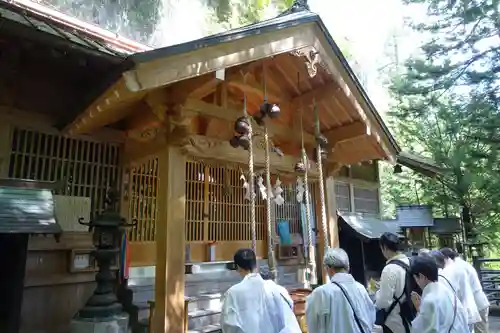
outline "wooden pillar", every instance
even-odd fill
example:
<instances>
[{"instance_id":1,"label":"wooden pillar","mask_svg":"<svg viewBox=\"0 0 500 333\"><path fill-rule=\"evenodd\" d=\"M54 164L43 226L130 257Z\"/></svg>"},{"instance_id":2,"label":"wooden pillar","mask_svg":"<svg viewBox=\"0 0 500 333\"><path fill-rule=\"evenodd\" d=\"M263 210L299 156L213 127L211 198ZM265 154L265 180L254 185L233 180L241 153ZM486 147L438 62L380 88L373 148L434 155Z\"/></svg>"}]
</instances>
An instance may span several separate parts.
<instances>
[{"instance_id":1,"label":"wooden pillar","mask_svg":"<svg viewBox=\"0 0 500 333\"><path fill-rule=\"evenodd\" d=\"M325 181L325 200L327 216L327 220L329 235L329 246L333 248L339 246L338 225L337 207L336 203L335 188L334 178L330 175Z\"/></svg>"},{"instance_id":2,"label":"wooden pillar","mask_svg":"<svg viewBox=\"0 0 500 333\"><path fill-rule=\"evenodd\" d=\"M158 154L159 172L159 179L157 199L158 213L155 238L156 242L155 306L154 325L154 333L184 333L184 293L185 281L184 277L185 267L185 200L186 158L177 147L168 146Z\"/></svg>"}]
</instances>

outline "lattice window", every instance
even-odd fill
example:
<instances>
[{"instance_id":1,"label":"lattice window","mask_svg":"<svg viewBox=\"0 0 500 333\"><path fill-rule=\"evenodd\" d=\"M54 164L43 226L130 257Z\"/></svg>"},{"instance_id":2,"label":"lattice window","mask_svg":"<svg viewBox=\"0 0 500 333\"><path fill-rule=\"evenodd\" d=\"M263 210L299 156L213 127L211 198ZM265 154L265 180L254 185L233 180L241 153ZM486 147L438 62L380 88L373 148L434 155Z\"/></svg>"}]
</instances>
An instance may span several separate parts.
<instances>
[{"instance_id":1,"label":"lattice window","mask_svg":"<svg viewBox=\"0 0 500 333\"><path fill-rule=\"evenodd\" d=\"M356 212L374 214L379 214L379 200L378 189L371 189L356 187L354 187L353 195L354 197L354 206Z\"/></svg>"},{"instance_id":2,"label":"lattice window","mask_svg":"<svg viewBox=\"0 0 500 333\"><path fill-rule=\"evenodd\" d=\"M335 192L337 208L338 210L347 212L351 211L350 189L350 188L349 184L345 183L336 182L335 185Z\"/></svg>"},{"instance_id":3,"label":"lattice window","mask_svg":"<svg viewBox=\"0 0 500 333\"><path fill-rule=\"evenodd\" d=\"M275 205L275 212L277 220L285 220L289 221L290 233L300 233L301 214L300 205L297 201L296 196L296 183L291 183L293 184L282 185L283 192L282 195L285 201L283 205L279 206ZM309 191L311 198L311 204L313 214L316 210L316 193L317 183L309 183ZM316 219L318 218L316 215Z\"/></svg>"},{"instance_id":4,"label":"lattice window","mask_svg":"<svg viewBox=\"0 0 500 333\"><path fill-rule=\"evenodd\" d=\"M137 227L129 229L129 237L130 241L142 242L155 240L155 229L157 218L157 203L158 181L158 159L153 157L137 165L132 165L127 173L129 189L128 205L129 209L129 218L137 220Z\"/></svg>"},{"instance_id":5,"label":"lattice window","mask_svg":"<svg viewBox=\"0 0 500 333\"><path fill-rule=\"evenodd\" d=\"M250 205L244 197L243 181L240 179L241 173L240 169L234 165L206 165L198 161L188 161L186 168L186 211L187 241L192 242L232 241L251 240ZM262 240L265 236L265 202L257 192L256 209L256 225L257 239Z\"/></svg>"},{"instance_id":6,"label":"lattice window","mask_svg":"<svg viewBox=\"0 0 500 333\"><path fill-rule=\"evenodd\" d=\"M58 192L65 195L90 197L92 202L92 211L94 215L104 210L104 200L108 189L119 184L120 178L119 157L120 152L119 145L64 137L63 136L16 128L13 132L11 144L11 152L8 177L12 178L42 181L67 181L67 186Z\"/></svg>"}]
</instances>

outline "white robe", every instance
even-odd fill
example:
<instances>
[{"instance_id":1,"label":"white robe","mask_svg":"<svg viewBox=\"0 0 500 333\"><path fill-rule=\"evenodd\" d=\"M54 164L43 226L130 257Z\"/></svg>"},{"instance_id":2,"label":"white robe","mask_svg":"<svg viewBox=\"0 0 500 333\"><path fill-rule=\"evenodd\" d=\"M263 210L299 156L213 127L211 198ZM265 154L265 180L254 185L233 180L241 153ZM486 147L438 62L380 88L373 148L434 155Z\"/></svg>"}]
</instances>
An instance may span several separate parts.
<instances>
[{"instance_id":1,"label":"white robe","mask_svg":"<svg viewBox=\"0 0 500 333\"><path fill-rule=\"evenodd\" d=\"M466 312L467 316L468 324L470 325L482 321L476 304L474 298L471 286L466 272L461 265L455 263L451 263L444 268L440 273L447 278L452 284L456 289L456 293Z\"/></svg>"},{"instance_id":2,"label":"white robe","mask_svg":"<svg viewBox=\"0 0 500 333\"><path fill-rule=\"evenodd\" d=\"M292 309L293 310L294 303L287 289L282 286L277 284L272 280L265 280L265 283L268 284L273 287L276 288L285 299L289 305Z\"/></svg>"},{"instance_id":3,"label":"white robe","mask_svg":"<svg viewBox=\"0 0 500 333\"><path fill-rule=\"evenodd\" d=\"M227 333L302 333L292 309L285 298L281 294L280 288L276 288L277 284L266 283L258 273L254 273L246 275L241 282L231 287L224 296L221 317L221 324L222 332Z\"/></svg>"},{"instance_id":4,"label":"white robe","mask_svg":"<svg viewBox=\"0 0 500 333\"><path fill-rule=\"evenodd\" d=\"M306 319L308 331L312 333L361 333L354 318L353 311L344 295L338 286L333 283L328 283L317 288L307 297L306 306ZM337 273L330 280L342 285L349 296L360 322L364 329L364 332L371 332L373 328L375 320L375 307L364 286L357 282L350 274L344 273Z\"/></svg>"},{"instance_id":5,"label":"white robe","mask_svg":"<svg viewBox=\"0 0 500 333\"><path fill-rule=\"evenodd\" d=\"M484 292L479 279L476 269L469 263L460 258L455 258L455 264L460 266L466 271L469 283L471 287L474 300L479 311L484 310L490 306L489 300Z\"/></svg>"},{"instance_id":6,"label":"white robe","mask_svg":"<svg viewBox=\"0 0 500 333\"><path fill-rule=\"evenodd\" d=\"M419 313L412 323L411 333L448 333L451 327L451 333L469 333L469 329L465 310L460 302L449 288L445 287L443 283L439 282L432 282L425 287L422 294ZM456 314L454 319L454 306L456 306Z\"/></svg>"}]
</instances>

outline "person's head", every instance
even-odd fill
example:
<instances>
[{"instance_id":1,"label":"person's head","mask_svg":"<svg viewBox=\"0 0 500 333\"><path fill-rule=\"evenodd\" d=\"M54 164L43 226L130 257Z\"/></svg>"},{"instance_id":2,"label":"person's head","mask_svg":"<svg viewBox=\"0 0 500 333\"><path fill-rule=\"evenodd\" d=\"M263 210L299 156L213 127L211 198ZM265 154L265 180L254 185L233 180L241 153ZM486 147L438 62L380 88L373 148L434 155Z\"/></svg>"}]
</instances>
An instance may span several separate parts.
<instances>
[{"instance_id":1,"label":"person's head","mask_svg":"<svg viewBox=\"0 0 500 333\"><path fill-rule=\"evenodd\" d=\"M418 251L418 255L423 255L430 254L431 250L430 250L426 248L422 248Z\"/></svg>"},{"instance_id":2,"label":"person's head","mask_svg":"<svg viewBox=\"0 0 500 333\"><path fill-rule=\"evenodd\" d=\"M236 266L237 270L242 276L246 276L246 275L255 271L257 266L257 262L255 252L251 249L239 249L234 255L234 262Z\"/></svg>"},{"instance_id":3,"label":"person's head","mask_svg":"<svg viewBox=\"0 0 500 333\"><path fill-rule=\"evenodd\" d=\"M339 272L349 272L349 259L347 253L343 249L339 248L330 248L325 252L323 263L326 271L329 277L331 277Z\"/></svg>"},{"instance_id":4,"label":"person's head","mask_svg":"<svg viewBox=\"0 0 500 333\"><path fill-rule=\"evenodd\" d=\"M438 267L439 268L443 269L445 267L446 263L446 259L442 252L437 250L434 250L430 252L430 256L435 260Z\"/></svg>"},{"instance_id":5,"label":"person's head","mask_svg":"<svg viewBox=\"0 0 500 333\"><path fill-rule=\"evenodd\" d=\"M380 238L380 248L385 258L388 259L392 258L398 251L400 242L399 243L399 238L396 234L388 232L385 232Z\"/></svg>"},{"instance_id":6,"label":"person's head","mask_svg":"<svg viewBox=\"0 0 500 333\"><path fill-rule=\"evenodd\" d=\"M429 283L438 281L438 267L434 259L426 256L416 256L412 261L410 268L410 273L414 278L419 287L423 290Z\"/></svg>"},{"instance_id":7,"label":"person's head","mask_svg":"<svg viewBox=\"0 0 500 333\"><path fill-rule=\"evenodd\" d=\"M268 269L261 269L260 272L260 274L263 280L274 280L274 274Z\"/></svg>"},{"instance_id":8,"label":"person's head","mask_svg":"<svg viewBox=\"0 0 500 333\"><path fill-rule=\"evenodd\" d=\"M450 263L454 262L455 258L457 258L459 254L452 249L450 248L443 248L439 250L444 256L446 265L450 264Z\"/></svg>"}]
</instances>

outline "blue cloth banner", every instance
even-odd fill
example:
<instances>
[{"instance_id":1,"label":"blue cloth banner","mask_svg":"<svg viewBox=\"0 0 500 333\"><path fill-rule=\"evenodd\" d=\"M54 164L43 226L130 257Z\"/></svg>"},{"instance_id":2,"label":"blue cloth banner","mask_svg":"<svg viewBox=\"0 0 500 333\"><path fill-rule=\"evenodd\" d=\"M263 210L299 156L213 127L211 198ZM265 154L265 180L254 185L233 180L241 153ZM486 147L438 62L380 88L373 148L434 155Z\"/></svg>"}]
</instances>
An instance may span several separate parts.
<instances>
[{"instance_id":1,"label":"blue cloth banner","mask_svg":"<svg viewBox=\"0 0 500 333\"><path fill-rule=\"evenodd\" d=\"M288 245L293 243L291 238L289 221L287 220L278 220L277 222L278 228L278 232L280 239L280 244Z\"/></svg>"}]
</instances>

